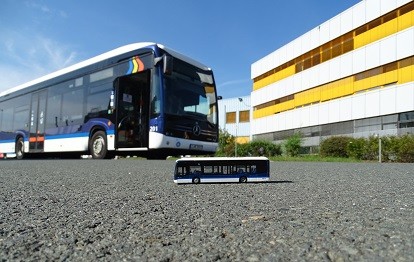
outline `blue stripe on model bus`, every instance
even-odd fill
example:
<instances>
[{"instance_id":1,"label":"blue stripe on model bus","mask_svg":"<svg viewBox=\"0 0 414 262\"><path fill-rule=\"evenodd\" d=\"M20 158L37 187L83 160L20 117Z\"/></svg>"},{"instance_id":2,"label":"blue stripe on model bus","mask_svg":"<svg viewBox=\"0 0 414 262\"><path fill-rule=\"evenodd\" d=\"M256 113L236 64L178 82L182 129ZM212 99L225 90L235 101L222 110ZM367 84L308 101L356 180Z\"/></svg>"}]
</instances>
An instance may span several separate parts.
<instances>
[{"instance_id":1,"label":"blue stripe on model bus","mask_svg":"<svg viewBox=\"0 0 414 262\"><path fill-rule=\"evenodd\" d=\"M175 178L176 179L187 179L197 177L206 179L221 178L237 178L244 177L244 176L248 178L269 178L269 175L265 174L245 174L241 173L233 174L225 174L227 175L221 174L212 174L206 175L201 173L199 174L193 174L180 176L176 175Z\"/></svg>"}]
</instances>

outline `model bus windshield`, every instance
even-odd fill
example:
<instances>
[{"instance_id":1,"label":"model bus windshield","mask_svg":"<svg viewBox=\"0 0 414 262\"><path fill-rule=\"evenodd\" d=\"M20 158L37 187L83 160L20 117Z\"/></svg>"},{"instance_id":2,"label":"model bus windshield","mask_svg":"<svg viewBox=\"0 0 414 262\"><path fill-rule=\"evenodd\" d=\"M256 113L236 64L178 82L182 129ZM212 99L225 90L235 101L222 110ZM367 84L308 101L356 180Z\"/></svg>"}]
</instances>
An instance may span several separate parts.
<instances>
[{"instance_id":1,"label":"model bus windshield","mask_svg":"<svg viewBox=\"0 0 414 262\"><path fill-rule=\"evenodd\" d=\"M165 87L166 103L165 112L168 114L175 115L186 116L200 120L208 121L213 124L217 124L216 113L216 102L215 89L213 77L210 71L205 71L189 65L175 59L174 62L174 70L173 74L169 76L165 76Z\"/></svg>"}]
</instances>

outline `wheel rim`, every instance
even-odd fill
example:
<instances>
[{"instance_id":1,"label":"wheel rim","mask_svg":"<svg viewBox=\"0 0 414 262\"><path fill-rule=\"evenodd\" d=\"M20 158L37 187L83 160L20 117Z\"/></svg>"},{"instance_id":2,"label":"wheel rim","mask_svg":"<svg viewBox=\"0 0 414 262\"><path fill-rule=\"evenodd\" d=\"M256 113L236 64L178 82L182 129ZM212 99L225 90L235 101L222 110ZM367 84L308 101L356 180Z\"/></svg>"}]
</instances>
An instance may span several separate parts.
<instances>
[{"instance_id":1,"label":"wheel rim","mask_svg":"<svg viewBox=\"0 0 414 262\"><path fill-rule=\"evenodd\" d=\"M103 137L98 137L98 139L97 137L93 143L93 151L95 155L100 155L102 152L103 148L105 144Z\"/></svg>"}]
</instances>

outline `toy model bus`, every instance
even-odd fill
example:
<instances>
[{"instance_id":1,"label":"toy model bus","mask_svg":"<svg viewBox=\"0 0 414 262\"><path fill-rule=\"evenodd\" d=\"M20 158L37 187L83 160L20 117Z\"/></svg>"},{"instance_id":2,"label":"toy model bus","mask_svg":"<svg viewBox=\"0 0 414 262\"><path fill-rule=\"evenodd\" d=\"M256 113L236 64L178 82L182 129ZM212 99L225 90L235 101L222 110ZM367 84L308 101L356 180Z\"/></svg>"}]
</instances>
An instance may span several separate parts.
<instances>
[{"instance_id":1,"label":"toy model bus","mask_svg":"<svg viewBox=\"0 0 414 262\"><path fill-rule=\"evenodd\" d=\"M185 183L192 183L196 184L201 183L220 183L237 182L241 183L252 182L259 182L268 181L270 176L269 167L269 160L265 157L196 157L194 158L183 158L176 160L174 176L174 182L178 184Z\"/></svg>"}]
</instances>

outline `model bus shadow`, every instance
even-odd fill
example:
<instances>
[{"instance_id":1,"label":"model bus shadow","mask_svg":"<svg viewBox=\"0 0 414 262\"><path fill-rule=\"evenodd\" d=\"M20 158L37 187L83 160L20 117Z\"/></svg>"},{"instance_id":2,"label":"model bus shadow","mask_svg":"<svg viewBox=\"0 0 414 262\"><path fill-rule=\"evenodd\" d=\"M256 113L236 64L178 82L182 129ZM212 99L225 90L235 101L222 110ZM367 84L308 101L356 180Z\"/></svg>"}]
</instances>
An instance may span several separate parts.
<instances>
[{"instance_id":1,"label":"model bus shadow","mask_svg":"<svg viewBox=\"0 0 414 262\"><path fill-rule=\"evenodd\" d=\"M241 184L285 184L294 183L293 181L285 180L281 181L272 181L254 182L247 182L243 183L237 182L203 182L198 184L229 184L227 185L236 184L234 185ZM195 185L192 183L184 183L182 184L178 184L181 185Z\"/></svg>"},{"instance_id":2,"label":"model bus shadow","mask_svg":"<svg viewBox=\"0 0 414 262\"><path fill-rule=\"evenodd\" d=\"M294 183L294 182L289 180L286 180L282 181L265 181L260 183L269 184L279 184L290 183Z\"/></svg>"}]
</instances>

